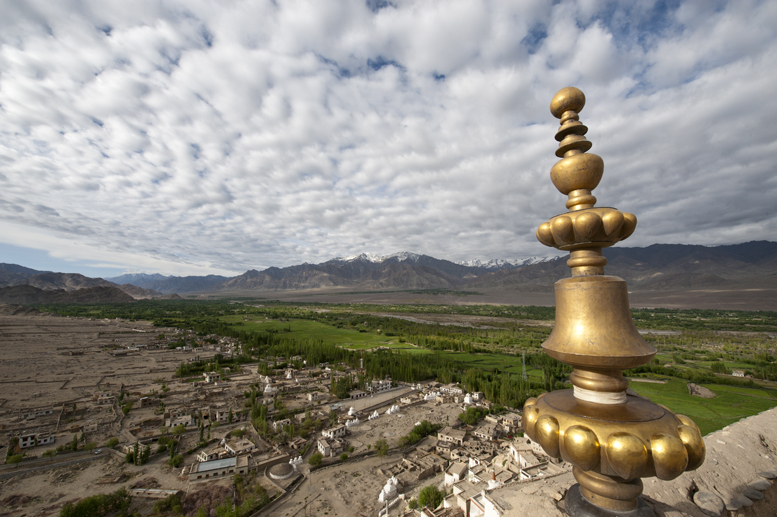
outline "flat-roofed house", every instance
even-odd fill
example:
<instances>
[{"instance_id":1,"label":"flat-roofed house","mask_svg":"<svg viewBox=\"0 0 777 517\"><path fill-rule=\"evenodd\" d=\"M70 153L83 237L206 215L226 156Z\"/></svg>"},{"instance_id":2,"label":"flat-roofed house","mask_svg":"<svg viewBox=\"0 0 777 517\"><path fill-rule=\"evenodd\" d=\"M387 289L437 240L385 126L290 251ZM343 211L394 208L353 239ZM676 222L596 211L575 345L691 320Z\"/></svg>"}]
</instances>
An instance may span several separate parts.
<instances>
[{"instance_id":1,"label":"flat-roofed house","mask_svg":"<svg viewBox=\"0 0 777 517\"><path fill-rule=\"evenodd\" d=\"M347 429L345 425L339 425L322 431L322 435L326 438L333 439L342 437L346 435Z\"/></svg>"},{"instance_id":2,"label":"flat-roofed house","mask_svg":"<svg viewBox=\"0 0 777 517\"><path fill-rule=\"evenodd\" d=\"M466 479L467 475L468 468L467 464L459 462L453 462L448 468L445 472L445 476L444 477L446 486L449 486L462 480Z\"/></svg>"},{"instance_id":3,"label":"flat-roofed house","mask_svg":"<svg viewBox=\"0 0 777 517\"><path fill-rule=\"evenodd\" d=\"M237 461L237 457L230 457L221 459L203 462L193 465L189 473L189 477L190 481L199 481L217 478L221 478L234 475L236 469Z\"/></svg>"},{"instance_id":4,"label":"flat-roofed house","mask_svg":"<svg viewBox=\"0 0 777 517\"><path fill-rule=\"evenodd\" d=\"M483 425L472 432L475 436L481 439L491 441L495 439L498 435L498 433L495 425Z\"/></svg>"},{"instance_id":5,"label":"flat-roofed house","mask_svg":"<svg viewBox=\"0 0 777 517\"><path fill-rule=\"evenodd\" d=\"M323 438L319 438L317 441L317 448L319 452L325 457L331 456L331 448L327 439Z\"/></svg>"},{"instance_id":6,"label":"flat-roofed house","mask_svg":"<svg viewBox=\"0 0 777 517\"><path fill-rule=\"evenodd\" d=\"M220 446L214 446L209 448L201 450L198 454L197 458L199 462L205 462L212 461L218 459L225 454L224 449Z\"/></svg>"},{"instance_id":7,"label":"flat-roofed house","mask_svg":"<svg viewBox=\"0 0 777 517\"><path fill-rule=\"evenodd\" d=\"M237 441L231 440L224 444L224 447L227 452L233 455L237 455L249 452L256 450L256 445L248 439L242 439Z\"/></svg>"},{"instance_id":8,"label":"flat-roofed house","mask_svg":"<svg viewBox=\"0 0 777 517\"><path fill-rule=\"evenodd\" d=\"M438 440L447 441L456 444L460 446L463 445L463 442L466 435L466 431L453 429L450 427L446 427L437 433Z\"/></svg>"}]
</instances>

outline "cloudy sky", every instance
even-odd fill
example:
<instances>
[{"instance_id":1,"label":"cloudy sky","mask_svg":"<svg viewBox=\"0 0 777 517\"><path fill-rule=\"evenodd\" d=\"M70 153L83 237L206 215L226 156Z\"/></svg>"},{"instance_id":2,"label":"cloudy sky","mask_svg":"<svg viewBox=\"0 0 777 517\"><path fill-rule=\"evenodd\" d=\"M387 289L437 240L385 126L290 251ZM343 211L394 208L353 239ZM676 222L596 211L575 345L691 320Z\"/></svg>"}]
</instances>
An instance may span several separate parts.
<instances>
[{"instance_id":1,"label":"cloudy sky","mask_svg":"<svg viewBox=\"0 0 777 517\"><path fill-rule=\"evenodd\" d=\"M605 159L605 176L595 193L601 206L613 206L638 214L638 229L625 245L642 246L658 243L729 244L777 236L776 120L777 2L699 0L684 2L394 0L312 1L0 1L0 262L101 276L140 271L170 274L232 274L362 253L387 254L405 250L453 260L530 257L554 252L535 241L535 227L564 209L564 198L549 181L558 122L547 109L556 90L572 84L585 91L588 104L581 114L596 153Z\"/></svg>"}]
</instances>

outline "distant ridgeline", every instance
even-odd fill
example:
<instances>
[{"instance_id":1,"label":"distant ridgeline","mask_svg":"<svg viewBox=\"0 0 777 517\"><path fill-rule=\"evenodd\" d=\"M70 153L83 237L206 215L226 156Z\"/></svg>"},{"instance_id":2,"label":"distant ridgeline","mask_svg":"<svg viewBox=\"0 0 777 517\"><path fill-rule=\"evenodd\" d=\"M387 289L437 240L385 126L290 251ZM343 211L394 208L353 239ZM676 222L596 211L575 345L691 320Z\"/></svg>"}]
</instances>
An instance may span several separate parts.
<instances>
[{"instance_id":1,"label":"distant ridgeline","mask_svg":"<svg viewBox=\"0 0 777 517\"><path fill-rule=\"evenodd\" d=\"M125 275L107 279L92 279L76 274L43 272L11 264L0 264L0 286L31 285L45 290L56 289L74 290L86 287L105 286L119 287L135 298L146 298L175 293L226 292L291 290L331 287L344 287L367 290L404 289L444 290L504 288L530 292L550 292L555 281L569 275L565 257L548 257L520 262L497 261L456 263L427 256L403 252L386 257L376 257L364 254L355 257L333 259L320 264L303 264L283 268L271 267L262 271L251 270L232 278L216 275L183 277L139 274ZM625 278L631 290L654 290L749 288L777 288L777 242L755 241L741 244L711 247L692 245L657 244L644 248L613 247L603 250L609 261L607 273ZM135 286L133 293L128 286Z\"/></svg>"}]
</instances>

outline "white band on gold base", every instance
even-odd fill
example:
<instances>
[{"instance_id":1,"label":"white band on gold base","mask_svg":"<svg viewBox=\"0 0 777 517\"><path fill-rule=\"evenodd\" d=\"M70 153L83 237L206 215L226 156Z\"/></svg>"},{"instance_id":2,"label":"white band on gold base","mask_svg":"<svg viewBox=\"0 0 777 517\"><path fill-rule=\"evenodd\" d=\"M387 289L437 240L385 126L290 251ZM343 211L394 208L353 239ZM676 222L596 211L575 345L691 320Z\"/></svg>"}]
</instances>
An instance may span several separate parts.
<instances>
[{"instance_id":1,"label":"white band on gold base","mask_svg":"<svg viewBox=\"0 0 777 517\"><path fill-rule=\"evenodd\" d=\"M603 404L610 404L610 405L626 403L627 401L627 396L625 391L621 392L603 392L584 389L573 385L573 393L576 398L586 401Z\"/></svg>"}]
</instances>

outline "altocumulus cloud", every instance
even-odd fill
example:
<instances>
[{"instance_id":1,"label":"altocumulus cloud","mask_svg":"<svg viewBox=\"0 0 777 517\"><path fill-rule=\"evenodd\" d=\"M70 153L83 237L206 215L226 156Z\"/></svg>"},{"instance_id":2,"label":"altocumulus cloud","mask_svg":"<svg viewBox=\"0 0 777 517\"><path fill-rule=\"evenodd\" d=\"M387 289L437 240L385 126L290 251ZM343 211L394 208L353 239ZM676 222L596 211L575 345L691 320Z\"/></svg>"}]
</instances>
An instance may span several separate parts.
<instances>
[{"instance_id":1,"label":"altocumulus cloud","mask_svg":"<svg viewBox=\"0 0 777 517\"><path fill-rule=\"evenodd\" d=\"M167 2L55 2L3 1L0 22L0 194L1 242L41 249L60 257L165 273L241 272L252 267L282 266L363 252L384 253L407 250L453 260L526 257L549 252L534 239L535 226L563 209L564 198L550 183L556 123L547 110L551 96L561 87L575 85L585 90L589 103L581 116L607 169L597 193L600 203L636 213L641 222L629 245L647 245L658 242L716 244L775 238L777 188L772 159L777 149L777 104L771 101L775 82L777 3L765 1L627 2L401 1Z\"/></svg>"}]
</instances>

